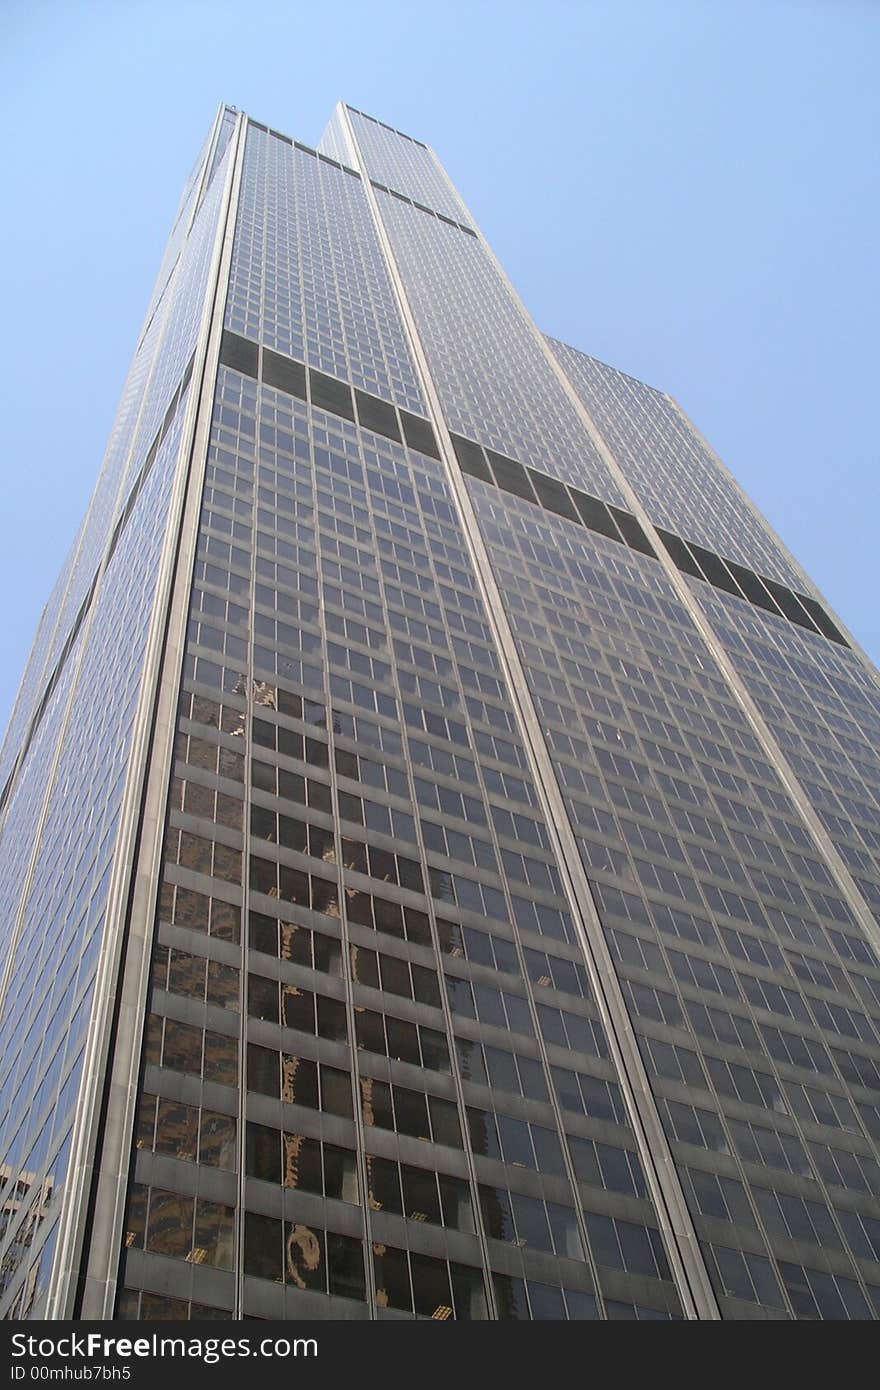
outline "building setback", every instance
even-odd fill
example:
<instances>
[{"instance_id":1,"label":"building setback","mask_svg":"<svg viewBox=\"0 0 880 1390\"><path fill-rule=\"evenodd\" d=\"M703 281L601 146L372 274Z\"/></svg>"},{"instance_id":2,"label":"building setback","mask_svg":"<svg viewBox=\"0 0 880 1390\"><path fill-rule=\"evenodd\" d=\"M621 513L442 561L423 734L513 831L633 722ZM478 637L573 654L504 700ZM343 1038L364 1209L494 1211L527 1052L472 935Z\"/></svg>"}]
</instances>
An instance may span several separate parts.
<instances>
[{"instance_id":1,"label":"building setback","mask_svg":"<svg viewBox=\"0 0 880 1390\"><path fill-rule=\"evenodd\" d=\"M673 399L538 331L430 147L341 104L316 151L223 106L184 193L89 510L43 615L1 755L0 898L6 907L0 1000L0 1312L5 1318L864 1319L880 1316L880 687L875 668Z\"/></svg>"}]
</instances>

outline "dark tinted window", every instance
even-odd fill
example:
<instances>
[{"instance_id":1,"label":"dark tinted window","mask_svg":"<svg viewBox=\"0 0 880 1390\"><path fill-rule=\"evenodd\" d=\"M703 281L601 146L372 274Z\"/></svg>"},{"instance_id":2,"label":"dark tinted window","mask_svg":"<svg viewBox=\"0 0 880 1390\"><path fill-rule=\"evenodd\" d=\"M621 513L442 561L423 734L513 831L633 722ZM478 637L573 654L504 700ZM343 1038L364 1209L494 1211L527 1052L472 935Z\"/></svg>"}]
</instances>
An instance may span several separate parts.
<instances>
[{"instance_id":1,"label":"dark tinted window","mask_svg":"<svg viewBox=\"0 0 880 1390\"><path fill-rule=\"evenodd\" d=\"M259 344L225 329L221 341L220 360L222 364L253 378L258 378Z\"/></svg>"},{"instance_id":2,"label":"dark tinted window","mask_svg":"<svg viewBox=\"0 0 880 1390\"><path fill-rule=\"evenodd\" d=\"M490 450L486 450L487 455L490 461L496 484L503 489L531 502L537 501L525 468L517 462L500 455Z\"/></svg>"},{"instance_id":3,"label":"dark tinted window","mask_svg":"<svg viewBox=\"0 0 880 1390\"><path fill-rule=\"evenodd\" d=\"M264 347L262 378L266 384L304 400L306 399L306 371L304 365Z\"/></svg>"},{"instance_id":4,"label":"dark tinted window","mask_svg":"<svg viewBox=\"0 0 880 1390\"><path fill-rule=\"evenodd\" d=\"M400 442L401 438L397 417L394 407L388 403L356 389L355 394L359 422L364 428Z\"/></svg>"},{"instance_id":5,"label":"dark tinted window","mask_svg":"<svg viewBox=\"0 0 880 1390\"><path fill-rule=\"evenodd\" d=\"M432 427L428 422L401 410L400 415L405 441L408 446L426 455L437 458L439 454Z\"/></svg>"},{"instance_id":6,"label":"dark tinted window","mask_svg":"<svg viewBox=\"0 0 880 1390\"><path fill-rule=\"evenodd\" d=\"M346 384L313 369L309 371L312 405L318 408L340 416L354 422L355 418L351 390Z\"/></svg>"},{"instance_id":7,"label":"dark tinted window","mask_svg":"<svg viewBox=\"0 0 880 1390\"><path fill-rule=\"evenodd\" d=\"M451 437L458 461L462 471L469 475L491 483L493 480L481 447L473 442L453 434Z\"/></svg>"}]
</instances>

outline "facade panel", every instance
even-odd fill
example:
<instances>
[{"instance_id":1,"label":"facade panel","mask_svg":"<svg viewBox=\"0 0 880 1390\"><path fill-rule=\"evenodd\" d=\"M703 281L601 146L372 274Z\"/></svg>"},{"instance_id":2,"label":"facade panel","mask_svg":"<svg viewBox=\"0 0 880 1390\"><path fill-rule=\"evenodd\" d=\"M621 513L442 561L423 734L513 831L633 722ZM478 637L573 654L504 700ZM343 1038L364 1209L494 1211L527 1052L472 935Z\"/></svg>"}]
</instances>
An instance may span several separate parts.
<instances>
[{"instance_id":1,"label":"facade panel","mask_svg":"<svg viewBox=\"0 0 880 1390\"><path fill-rule=\"evenodd\" d=\"M504 455L577 485L609 502L622 502L622 495L554 370L538 334L481 240L380 191L376 198L449 428Z\"/></svg>"},{"instance_id":2,"label":"facade panel","mask_svg":"<svg viewBox=\"0 0 880 1390\"><path fill-rule=\"evenodd\" d=\"M763 519L668 396L556 340L547 339L550 348L570 378L584 404L598 426L616 462L644 504L655 523L785 583L801 587L805 579Z\"/></svg>"},{"instance_id":3,"label":"facade panel","mask_svg":"<svg viewBox=\"0 0 880 1390\"><path fill-rule=\"evenodd\" d=\"M407 340L401 331L387 269L375 240L359 176L318 158L316 154L251 125L248 135L226 323L234 331L411 411L425 411Z\"/></svg>"},{"instance_id":4,"label":"facade panel","mask_svg":"<svg viewBox=\"0 0 880 1390\"><path fill-rule=\"evenodd\" d=\"M433 152L424 144L353 108L340 106L335 110L322 141L322 149L332 144L333 148L326 150L348 164L353 163L354 139L363 171L367 177L428 208L457 222L470 223L470 217L464 204Z\"/></svg>"},{"instance_id":5,"label":"facade panel","mask_svg":"<svg viewBox=\"0 0 880 1390\"><path fill-rule=\"evenodd\" d=\"M842 936L855 956L872 951L728 686L657 563L475 482L471 483L580 848L723 1313L738 1318L802 1313L808 1302L801 1284L822 1292L821 1316L868 1316L878 1297L877 1270L858 1263L858 1246L847 1243L811 1149L832 1150L862 1156L876 1170L876 1121L864 1095L860 1053L877 1049L876 1028L844 968L827 975L829 932ZM862 1211L869 1216L873 1200L863 1188ZM875 1003L867 974L860 990ZM838 1008L824 991L837 988Z\"/></svg>"},{"instance_id":6,"label":"facade panel","mask_svg":"<svg viewBox=\"0 0 880 1390\"><path fill-rule=\"evenodd\" d=\"M46 711L48 747L53 716L59 723L54 755L45 761L38 741L29 750L30 773L15 790L3 828L4 855L25 849L30 861L9 936L5 966L0 1051L3 1057L3 1180L0 1203L6 1211L25 1182L29 1193L5 1235L16 1242L15 1228L30 1227L3 1266L3 1305L7 1316L43 1316L49 1271L41 1260L39 1278L29 1279L30 1264L53 1233L64 1198L72 1127L86 1099L81 1088L85 1045L94 1003L94 984L106 921L105 915L158 568L182 430L182 408L163 445L103 580L87 625L71 651L57 692L57 708ZM39 829L32 827L35 799L40 805Z\"/></svg>"}]
</instances>

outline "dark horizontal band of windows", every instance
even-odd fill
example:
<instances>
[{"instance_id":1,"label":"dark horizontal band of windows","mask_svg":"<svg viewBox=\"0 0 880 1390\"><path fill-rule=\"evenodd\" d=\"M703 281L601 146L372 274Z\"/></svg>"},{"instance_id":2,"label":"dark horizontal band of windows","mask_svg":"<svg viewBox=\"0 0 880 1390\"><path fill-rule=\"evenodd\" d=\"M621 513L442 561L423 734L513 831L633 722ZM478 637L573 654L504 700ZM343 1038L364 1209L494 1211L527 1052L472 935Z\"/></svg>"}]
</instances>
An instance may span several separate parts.
<instances>
[{"instance_id":1,"label":"dark horizontal band of windows","mask_svg":"<svg viewBox=\"0 0 880 1390\"><path fill-rule=\"evenodd\" d=\"M0 795L0 813L4 809L20 768L23 764L35 735L96 594L101 573L109 566L119 541L157 456L160 447L175 417L192 375L194 353L186 367L119 515L104 554L96 569L95 573L53 669L43 690L39 703L27 729L21 748Z\"/></svg>"},{"instance_id":2,"label":"dark horizontal band of windows","mask_svg":"<svg viewBox=\"0 0 880 1390\"><path fill-rule=\"evenodd\" d=\"M723 558L699 545L657 528L661 540L678 568L693 577L704 579L715 587L745 599L754 605L845 646L849 644L817 599L802 594L777 581L767 578L732 560Z\"/></svg>"},{"instance_id":3,"label":"dark horizontal band of windows","mask_svg":"<svg viewBox=\"0 0 880 1390\"><path fill-rule=\"evenodd\" d=\"M400 201L404 202L429 215L437 218L448 225L453 226L471 236L476 237L477 233L474 229L451 218L397 191L374 179L370 179L371 184L375 188L386 193Z\"/></svg>"},{"instance_id":4,"label":"dark horizontal band of windows","mask_svg":"<svg viewBox=\"0 0 880 1390\"><path fill-rule=\"evenodd\" d=\"M381 398L351 387L346 383L268 348L228 330L224 330L220 354L221 364L326 411L429 456L439 459L439 452L431 424L423 418L397 408Z\"/></svg>"},{"instance_id":5,"label":"dark horizontal band of windows","mask_svg":"<svg viewBox=\"0 0 880 1390\"><path fill-rule=\"evenodd\" d=\"M267 134L287 145L309 155L346 173L358 179L362 178L359 172L343 164L339 161L285 135L278 131L248 117L248 123L251 128Z\"/></svg>"},{"instance_id":6,"label":"dark horizontal band of windows","mask_svg":"<svg viewBox=\"0 0 880 1390\"><path fill-rule=\"evenodd\" d=\"M463 473L491 484L649 556L656 555L638 519L630 513L458 435L450 435L460 467ZM842 645L850 645L821 605L815 600L691 542L657 527L657 534L679 570L761 608Z\"/></svg>"},{"instance_id":7,"label":"dark horizontal band of windows","mask_svg":"<svg viewBox=\"0 0 880 1390\"><path fill-rule=\"evenodd\" d=\"M633 515L530 467L525 466L461 436L450 434L461 472L479 479L627 546L655 558L655 553L637 518Z\"/></svg>"}]
</instances>

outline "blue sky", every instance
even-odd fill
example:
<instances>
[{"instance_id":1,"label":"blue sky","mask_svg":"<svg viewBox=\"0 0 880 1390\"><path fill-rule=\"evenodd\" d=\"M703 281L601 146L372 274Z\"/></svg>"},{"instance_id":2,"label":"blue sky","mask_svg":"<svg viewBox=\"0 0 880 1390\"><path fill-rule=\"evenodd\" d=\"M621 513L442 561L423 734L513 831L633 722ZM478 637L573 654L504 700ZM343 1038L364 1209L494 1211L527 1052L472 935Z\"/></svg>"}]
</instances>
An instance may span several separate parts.
<instances>
[{"instance_id":1,"label":"blue sky","mask_svg":"<svg viewBox=\"0 0 880 1390\"><path fill-rule=\"evenodd\" d=\"M0 559L4 612L0 726L5 723L41 609L90 494L182 184L221 99L313 145L339 97L434 145L541 328L675 395L768 516L875 661L879 656L877 383L880 5L874 0L495 0L302 4L277 0L5 0L0 17L0 110L4 119L5 217L0 222L3 323L0 353L6 398Z\"/></svg>"}]
</instances>

